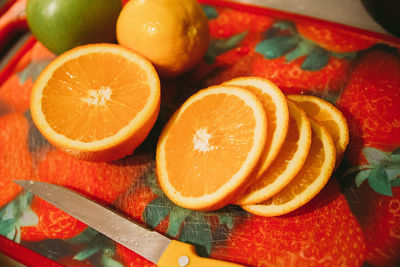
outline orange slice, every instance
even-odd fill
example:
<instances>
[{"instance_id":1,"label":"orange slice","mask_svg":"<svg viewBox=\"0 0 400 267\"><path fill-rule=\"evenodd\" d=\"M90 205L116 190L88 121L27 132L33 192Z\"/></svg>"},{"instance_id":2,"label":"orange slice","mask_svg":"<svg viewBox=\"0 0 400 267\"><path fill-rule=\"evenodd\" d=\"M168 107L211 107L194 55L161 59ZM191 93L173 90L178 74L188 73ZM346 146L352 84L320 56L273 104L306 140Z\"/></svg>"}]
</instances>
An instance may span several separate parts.
<instances>
[{"instance_id":1,"label":"orange slice","mask_svg":"<svg viewBox=\"0 0 400 267\"><path fill-rule=\"evenodd\" d=\"M336 160L336 164L338 164L342 158L349 141L349 132L347 123L345 118L340 110L330 103L320 98L314 96L306 95L289 95L288 98L294 101L305 111L307 115L322 123L328 130L334 142L337 155Z\"/></svg>"},{"instance_id":2,"label":"orange slice","mask_svg":"<svg viewBox=\"0 0 400 267\"><path fill-rule=\"evenodd\" d=\"M243 185L246 185L257 167L265 143L267 131L267 121L266 114L261 103L255 95L244 88L220 85L204 89L193 95L185 102L171 118L163 130L157 146L156 157L156 165L158 181L162 189L171 200L178 205L186 208L198 210L212 210L222 207L227 204L243 190Z\"/></svg>"},{"instance_id":3,"label":"orange slice","mask_svg":"<svg viewBox=\"0 0 400 267\"><path fill-rule=\"evenodd\" d=\"M96 161L109 161L121 158L132 153L137 146L145 139L155 122L158 114L160 102L160 85L158 76L152 64L147 60L133 52L118 45L108 44L93 44L75 48L61 55L51 62L40 75L33 86L31 97L31 112L33 120L39 130L49 142L58 148L81 159Z\"/></svg>"},{"instance_id":4,"label":"orange slice","mask_svg":"<svg viewBox=\"0 0 400 267\"><path fill-rule=\"evenodd\" d=\"M289 116L289 125L287 134L284 143L275 159L266 171L262 174L258 180L247 189L245 193L240 196L238 200L235 201L236 204L244 205L255 204L268 199L284 188L296 175L300 170L304 163L307 157L311 143L311 129L309 121L304 111L297 106L293 101L288 100Z\"/></svg>"},{"instance_id":5,"label":"orange slice","mask_svg":"<svg viewBox=\"0 0 400 267\"><path fill-rule=\"evenodd\" d=\"M312 139L309 153L303 166L299 172L292 180L289 184L284 187L281 191L262 203L251 205L243 205L242 208L251 213L264 216L275 216L288 213L300 207L309 201L320 192L329 179L334 169L336 153L332 139L327 129L320 123L313 119L309 118L312 131Z\"/></svg>"},{"instance_id":6,"label":"orange slice","mask_svg":"<svg viewBox=\"0 0 400 267\"><path fill-rule=\"evenodd\" d=\"M261 157L261 165L258 176L265 171L276 157L285 139L288 127L289 118L289 114L285 96L277 86L269 80L257 77L242 77L233 79L224 83L229 85L242 86L257 95L262 103L267 115L268 123L268 131L265 149Z\"/></svg>"}]
</instances>

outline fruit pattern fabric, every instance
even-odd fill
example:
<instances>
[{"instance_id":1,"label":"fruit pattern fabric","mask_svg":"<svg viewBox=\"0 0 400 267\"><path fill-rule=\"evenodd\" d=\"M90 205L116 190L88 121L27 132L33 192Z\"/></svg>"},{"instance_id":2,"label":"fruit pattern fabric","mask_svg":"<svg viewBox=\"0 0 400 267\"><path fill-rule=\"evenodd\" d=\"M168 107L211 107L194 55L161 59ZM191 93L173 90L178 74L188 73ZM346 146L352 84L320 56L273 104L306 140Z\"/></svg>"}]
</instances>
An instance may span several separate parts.
<instances>
[{"instance_id":1,"label":"fruit pattern fabric","mask_svg":"<svg viewBox=\"0 0 400 267\"><path fill-rule=\"evenodd\" d=\"M112 163L89 163L72 158L54 149L40 134L33 124L28 110L31 86L38 74L55 56L37 42L19 61L13 72L0 87L0 234L66 266L155 266L150 262L107 238L37 197L23 191L11 182L13 178L42 180L66 186L118 211L130 218L170 237L196 245L198 254L254 266L400 266L400 177L400 57L398 49L400 41L373 36L337 26L307 20L280 18L258 9L239 6L210 5L208 1L200 1L208 18L211 38L207 54L197 67L183 76L161 81L163 91L160 115L156 124L149 136L133 155ZM164 194L157 184L154 159L156 143L164 125L177 107L199 89L218 84L233 78L252 75L270 79L285 93L302 93L316 95L334 104L344 113L350 128L350 142L345 157L325 188L308 204L284 216L268 218L251 215L234 204L212 212L191 211L174 205Z\"/></svg>"}]
</instances>

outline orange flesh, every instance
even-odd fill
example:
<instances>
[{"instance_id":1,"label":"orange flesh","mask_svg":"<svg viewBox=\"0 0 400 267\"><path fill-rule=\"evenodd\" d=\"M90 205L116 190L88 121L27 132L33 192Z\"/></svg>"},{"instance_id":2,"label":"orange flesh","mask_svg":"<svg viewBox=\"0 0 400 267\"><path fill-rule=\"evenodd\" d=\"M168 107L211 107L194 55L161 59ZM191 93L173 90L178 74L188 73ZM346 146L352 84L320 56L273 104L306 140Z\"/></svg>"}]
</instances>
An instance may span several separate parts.
<instances>
[{"instance_id":1,"label":"orange flesh","mask_svg":"<svg viewBox=\"0 0 400 267\"><path fill-rule=\"evenodd\" d=\"M55 131L73 140L88 142L99 140L115 135L119 130L127 125L144 107L150 94L150 88L146 83L147 79L142 78L147 76L140 66L117 55L109 54L94 53L72 59L55 71L43 91L42 109L47 121Z\"/></svg>"},{"instance_id":2,"label":"orange flesh","mask_svg":"<svg viewBox=\"0 0 400 267\"><path fill-rule=\"evenodd\" d=\"M265 151L268 151L271 145L273 136L277 126L276 119L277 121L276 114L276 107L274 102L271 96L265 93L260 89L252 86L245 86L245 88L249 90L255 94L260 100L266 112L268 124L267 131L267 138L265 146Z\"/></svg>"},{"instance_id":3,"label":"orange flesh","mask_svg":"<svg viewBox=\"0 0 400 267\"><path fill-rule=\"evenodd\" d=\"M165 155L166 166L171 166L167 171L171 184L177 191L191 193L185 197L196 197L212 193L218 189L229 180L240 168L253 144L253 136L256 123L252 110L246 105L244 101L235 96L223 94L217 94L204 97L190 105L174 123L171 127L165 146L166 156Z\"/></svg>"},{"instance_id":4,"label":"orange flesh","mask_svg":"<svg viewBox=\"0 0 400 267\"><path fill-rule=\"evenodd\" d=\"M263 175L259 182L255 184L254 188L250 188L256 190L264 187L272 183L276 180L276 177L280 174L286 169L290 159L292 159L300 144L298 143L300 136L299 129L295 120L293 117L289 116L288 131L284 142L280 151L275 159L267 170L268 175Z\"/></svg>"},{"instance_id":5,"label":"orange flesh","mask_svg":"<svg viewBox=\"0 0 400 267\"><path fill-rule=\"evenodd\" d=\"M307 189L308 185L312 184L319 175L321 171L321 167L324 162L324 149L323 144L316 134L312 131L312 139L310 148L309 153L305 162L303 166L299 172L287 186L281 191L276 195L263 203L264 204L270 204L281 205L288 202L293 199L302 192Z\"/></svg>"},{"instance_id":6,"label":"orange flesh","mask_svg":"<svg viewBox=\"0 0 400 267\"><path fill-rule=\"evenodd\" d=\"M327 129L331 134L334 144L336 144L339 142L340 134L340 128L336 121L328 118L331 118L331 114L325 110L321 110L321 108L316 104L312 102L308 101L296 101L296 105L297 103L310 117L314 118L322 123Z\"/></svg>"}]
</instances>

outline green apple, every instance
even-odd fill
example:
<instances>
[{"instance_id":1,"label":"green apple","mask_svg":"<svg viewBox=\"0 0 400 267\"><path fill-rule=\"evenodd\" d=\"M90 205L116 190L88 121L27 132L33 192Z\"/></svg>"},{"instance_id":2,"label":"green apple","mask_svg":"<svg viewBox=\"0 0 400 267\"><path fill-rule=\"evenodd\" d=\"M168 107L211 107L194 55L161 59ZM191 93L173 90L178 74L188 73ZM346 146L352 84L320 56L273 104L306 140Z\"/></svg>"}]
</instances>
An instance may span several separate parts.
<instances>
[{"instance_id":1,"label":"green apple","mask_svg":"<svg viewBox=\"0 0 400 267\"><path fill-rule=\"evenodd\" d=\"M115 42L116 38L116 22L121 10L121 0L28 0L26 7L27 22L32 33L47 48L54 53L59 54L77 46L90 43L111 42Z\"/></svg>"}]
</instances>

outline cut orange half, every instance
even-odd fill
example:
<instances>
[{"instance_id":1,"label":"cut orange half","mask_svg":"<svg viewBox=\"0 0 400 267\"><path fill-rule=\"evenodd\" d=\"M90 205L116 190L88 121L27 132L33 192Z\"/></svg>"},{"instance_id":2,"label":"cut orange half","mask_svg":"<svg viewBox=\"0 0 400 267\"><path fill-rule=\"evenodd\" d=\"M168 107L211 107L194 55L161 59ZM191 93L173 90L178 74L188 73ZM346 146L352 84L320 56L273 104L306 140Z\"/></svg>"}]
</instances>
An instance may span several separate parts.
<instances>
[{"instance_id":1,"label":"cut orange half","mask_svg":"<svg viewBox=\"0 0 400 267\"><path fill-rule=\"evenodd\" d=\"M257 77L239 77L223 83L229 85L242 86L257 95L262 103L267 115L268 125L268 131L266 143L261 159L261 164L258 175L262 174L270 165L277 155L285 139L288 128L289 114L285 96L277 86L269 80Z\"/></svg>"},{"instance_id":2,"label":"cut orange half","mask_svg":"<svg viewBox=\"0 0 400 267\"><path fill-rule=\"evenodd\" d=\"M320 98L314 96L308 95L289 95L288 98L294 101L305 111L307 115L322 123L328 130L334 142L337 155L337 164L339 163L349 142L349 132L347 123L345 118L340 110L330 103Z\"/></svg>"},{"instance_id":3,"label":"cut orange half","mask_svg":"<svg viewBox=\"0 0 400 267\"><path fill-rule=\"evenodd\" d=\"M193 95L185 102L171 118L163 130L157 146L156 161L157 176L160 186L169 198L178 205L187 208L197 210L212 210L220 208L231 202L232 198L243 191L243 186L247 184L253 173L257 168L260 156L264 147L267 131L267 120L265 111L257 96L245 89L239 87L221 85L204 89Z\"/></svg>"},{"instance_id":4,"label":"cut orange half","mask_svg":"<svg viewBox=\"0 0 400 267\"><path fill-rule=\"evenodd\" d=\"M245 191L235 202L237 204L246 205L259 203L271 197L284 188L296 175L302 167L307 157L311 143L311 129L309 121L305 112L301 109L292 101L288 99L289 117L289 122L288 131L284 142L276 158L265 172L261 174L260 178Z\"/></svg>"},{"instance_id":5,"label":"cut orange half","mask_svg":"<svg viewBox=\"0 0 400 267\"><path fill-rule=\"evenodd\" d=\"M158 114L160 102L160 84L158 76L152 64L147 60L133 52L118 45L108 44L92 44L75 48L59 56L44 69L33 86L31 98L31 112L33 120L39 130L49 142L58 148L81 159L96 161L109 161L121 158L132 153L137 146L143 142L154 124Z\"/></svg>"},{"instance_id":6,"label":"cut orange half","mask_svg":"<svg viewBox=\"0 0 400 267\"><path fill-rule=\"evenodd\" d=\"M293 178L291 182L287 185L278 193L264 202L252 205L243 205L242 208L251 213L263 216L276 216L288 213L300 207L309 201L318 194L328 181L334 169L336 154L332 139L327 129L319 122L313 119L309 118L312 131L312 139L309 153L303 166L297 175Z\"/></svg>"}]
</instances>

